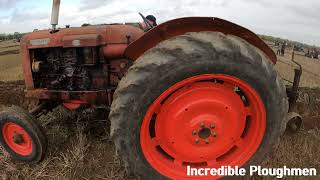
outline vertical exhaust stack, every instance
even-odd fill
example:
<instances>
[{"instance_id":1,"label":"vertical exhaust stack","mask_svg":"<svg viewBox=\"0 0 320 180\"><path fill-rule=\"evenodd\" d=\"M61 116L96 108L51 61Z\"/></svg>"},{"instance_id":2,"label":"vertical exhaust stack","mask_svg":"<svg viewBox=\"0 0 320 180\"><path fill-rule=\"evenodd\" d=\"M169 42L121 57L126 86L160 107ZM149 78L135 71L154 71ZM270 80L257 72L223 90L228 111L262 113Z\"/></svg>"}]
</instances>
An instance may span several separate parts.
<instances>
[{"instance_id":1,"label":"vertical exhaust stack","mask_svg":"<svg viewBox=\"0 0 320 180\"><path fill-rule=\"evenodd\" d=\"M54 32L56 31L56 27L58 24L59 14L60 4L60 0L53 0L53 4L52 9L51 19L52 31Z\"/></svg>"}]
</instances>

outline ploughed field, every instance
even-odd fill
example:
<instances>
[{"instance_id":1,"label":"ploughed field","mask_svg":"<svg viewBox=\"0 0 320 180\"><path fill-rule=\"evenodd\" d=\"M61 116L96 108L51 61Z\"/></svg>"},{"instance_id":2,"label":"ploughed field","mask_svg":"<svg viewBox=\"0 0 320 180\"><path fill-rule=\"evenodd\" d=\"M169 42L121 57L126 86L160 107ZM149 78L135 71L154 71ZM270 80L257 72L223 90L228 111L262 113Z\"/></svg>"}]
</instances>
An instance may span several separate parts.
<instances>
[{"instance_id":1,"label":"ploughed field","mask_svg":"<svg viewBox=\"0 0 320 180\"><path fill-rule=\"evenodd\" d=\"M38 119L46 131L49 142L48 152L46 158L41 163L34 165L27 165L13 160L4 152L0 148L0 179L134 179L134 177L128 177L121 166L119 158L114 153L114 147L112 142L109 138L109 122L106 117L107 113L101 110L97 111L86 109L77 114L69 111L60 106ZM275 147L269 158L267 158L263 164L264 167L280 167L284 166L291 167L312 167L317 168L318 174L320 173L320 77L320 60L315 60L297 55L296 60L303 65L302 86L299 93L298 106L299 113L303 115L304 121L302 130L295 134L285 133L280 142L279 146ZM0 109L6 106L15 105L21 106L25 108L30 108L35 100L28 100L24 98L24 85L18 44L13 42L0 42ZM294 64L290 60L290 53L286 53L285 57L279 57L279 61L276 67L281 77L282 77L292 82ZM262 179L258 177L251 177L251 179ZM296 179L306 179L304 178L293 178ZM319 179L319 176L313 179Z\"/></svg>"}]
</instances>

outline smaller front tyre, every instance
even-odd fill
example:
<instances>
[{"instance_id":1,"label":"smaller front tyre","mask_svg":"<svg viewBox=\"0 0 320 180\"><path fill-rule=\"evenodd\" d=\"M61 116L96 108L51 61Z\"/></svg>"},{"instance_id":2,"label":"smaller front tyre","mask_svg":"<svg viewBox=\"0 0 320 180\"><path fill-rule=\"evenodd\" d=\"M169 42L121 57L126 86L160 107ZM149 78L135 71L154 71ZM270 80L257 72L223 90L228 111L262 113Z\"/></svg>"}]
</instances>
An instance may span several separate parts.
<instances>
[{"instance_id":1,"label":"smaller front tyre","mask_svg":"<svg viewBox=\"0 0 320 180\"><path fill-rule=\"evenodd\" d=\"M47 141L45 136L40 127L36 122L36 119L27 112L21 108L13 106L0 112L0 143L4 150L6 150L14 159L30 163L34 163L38 162L42 160L46 151Z\"/></svg>"}]
</instances>

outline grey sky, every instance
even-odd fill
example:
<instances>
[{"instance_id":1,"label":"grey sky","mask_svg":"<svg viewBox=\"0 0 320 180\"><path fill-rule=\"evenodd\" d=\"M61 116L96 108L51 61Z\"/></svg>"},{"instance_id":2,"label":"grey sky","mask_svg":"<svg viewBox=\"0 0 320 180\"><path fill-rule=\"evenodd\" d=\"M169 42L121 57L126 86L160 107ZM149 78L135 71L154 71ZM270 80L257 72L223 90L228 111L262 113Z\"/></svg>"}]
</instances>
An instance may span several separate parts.
<instances>
[{"instance_id":1,"label":"grey sky","mask_svg":"<svg viewBox=\"0 0 320 180\"><path fill-rule=\"evenodd\" d=\"M320 46L320 20L320 0L314 0L297 1L287 0L191 0L93 0L61 0L60 23L60 27L69 24L72 26L78 26L84 23L104 23L141 21L138 12L146 14L153 14L162 22L175 18L185 16L211 16L223 18L248 28L257 33L277 36ZM36 29L49 28L51 6L52 0L46 0L38 1L34 0L0 0L0 32L13 32L17 31L22 32L30 31Z\"/></svg>"}]
</instances>

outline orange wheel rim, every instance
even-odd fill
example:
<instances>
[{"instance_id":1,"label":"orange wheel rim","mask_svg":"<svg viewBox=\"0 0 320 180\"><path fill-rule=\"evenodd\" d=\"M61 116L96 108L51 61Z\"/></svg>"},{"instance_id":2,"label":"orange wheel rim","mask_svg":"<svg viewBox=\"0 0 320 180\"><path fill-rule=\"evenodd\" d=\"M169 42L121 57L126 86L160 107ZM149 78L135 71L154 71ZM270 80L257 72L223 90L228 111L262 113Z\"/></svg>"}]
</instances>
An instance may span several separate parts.
<instances>
[{"instance_id":1,"label":"orange wheel rim","mask_svg":"<svg viewBox=\"0 0 320 180\"><path fill-rule=\"evenodd\" d=\"M4 124L2 130L2 134L5 142L11 150L20 155L25 156L32 154L33 148L32 143L33 145L32 140L28 133L20 126L16 124L11 122L8 122Z\"/></svg>"},{"instance_id":2,"label":"orange wheel rim","mask_svg":"<svg viewBox=\"0 0 320 180\"><path fill-rule=\"evenodd\" d=\"M248 83L233 76L225 75L204 74L191 77L180 82L172 86L161 94L148 109L143 121L140 131L140 142L143 153L146 159L154 169L163 175L175 179L183 179L187 178L186 167L189 165L193 167L219 168L224 165L235 166L243 166L253 155L256 152L262 141L266 127L266 114L264 105L259 95ZM201 177L207 179L213 177Z\"/></svg>"}]
</instances>

